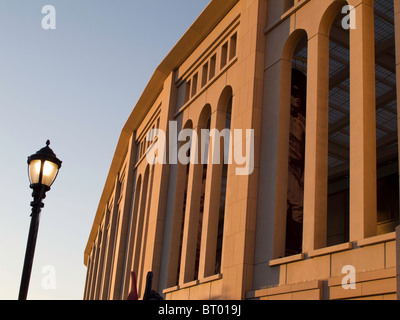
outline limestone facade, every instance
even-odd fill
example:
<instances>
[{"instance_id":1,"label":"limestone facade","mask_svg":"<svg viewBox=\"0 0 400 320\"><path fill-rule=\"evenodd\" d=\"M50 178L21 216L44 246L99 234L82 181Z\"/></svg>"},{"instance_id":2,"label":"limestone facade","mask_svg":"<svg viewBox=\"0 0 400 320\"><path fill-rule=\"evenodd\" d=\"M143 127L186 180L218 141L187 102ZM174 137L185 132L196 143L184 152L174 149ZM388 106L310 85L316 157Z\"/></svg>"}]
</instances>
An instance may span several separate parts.
<instances>
[{"instance_id":1,"label":"limestone facade","mask_svg":"<svg viewBox=\"0 0 400 320\"><path fill-rule=\"evenodd\" d=\"M398 133L397 93L400 55L400 0L213 0L157 68L122 130L84 254L87 271L84 300L126 299L130 290L130 273L135 270L139 297L143 296L147 272L153 271L153 288L167 299L397 299L399 266L399 234L394 228L399 224ZM252 129L254 134L254 168L249 175L237 175L240 163L149 164L145 154L157 140L149 141L148 130L159 129L168 134L166 160L184 144L174 137L170 122L177 123L178 130L191 129L199 135L202 129ZM291 68L302 70L307 79L303 212L301 252L287 254L287 230L289 140L291 124ZM354 288L346 289L342 281L349 275L343 270L353 270ZM242 141L234 140L230 148L244 148L247 142L244 135Z\"/></svg>"}]
</instances>

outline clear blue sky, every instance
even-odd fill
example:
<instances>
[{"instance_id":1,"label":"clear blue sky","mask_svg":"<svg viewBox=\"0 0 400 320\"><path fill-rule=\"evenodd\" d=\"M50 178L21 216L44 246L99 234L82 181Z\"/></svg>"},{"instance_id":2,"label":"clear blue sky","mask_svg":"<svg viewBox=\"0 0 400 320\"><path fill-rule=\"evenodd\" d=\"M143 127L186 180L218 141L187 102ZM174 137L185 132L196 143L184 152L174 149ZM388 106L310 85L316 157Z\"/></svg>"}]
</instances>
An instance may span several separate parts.
<instances>
[{"instance_id":1,"label":"clear blue sky","mask_svg":"<svg viewBox=\"0 0 400 320\"><path fill-rule=\"evenodd\" d=\"M27 173L27 157L44 146L47 139L51 139L51 148L64 163L57 180L48 194L42 212L28 299L82 299L86 272L83 262L84 251L96 210L121 130L152 74L157 66L207 5L210 0L148 0L144 1L128 0L0 0L0 7L0 193L0 299L17 300L29 226L31 193ZM53 5L56 10L56 30L43 30L41 22L44 16L41 12L44 5ZM41 284L46 275L42 271L47 265L55 269L55 290L46 290Z\"/></svg>"}]
</instances>

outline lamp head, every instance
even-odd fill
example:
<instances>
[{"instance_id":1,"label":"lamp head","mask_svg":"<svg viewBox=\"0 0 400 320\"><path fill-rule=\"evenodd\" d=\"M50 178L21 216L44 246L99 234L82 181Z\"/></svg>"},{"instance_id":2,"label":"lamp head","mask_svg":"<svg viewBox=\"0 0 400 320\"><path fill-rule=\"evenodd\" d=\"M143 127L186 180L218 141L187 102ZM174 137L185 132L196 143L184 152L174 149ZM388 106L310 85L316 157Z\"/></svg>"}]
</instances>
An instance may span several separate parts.
<instances>
[{"instance_id":1,"label":"lamp head","mask_svg":"<svg viewBox=\"0 0 400 320\"><path fill-rule=\"evenodd\" d=\"M53 151L49 146L51 142L47 139L46 146L34 154L28 157L28 170L31 187L32 189L36 186L42 186L49 190L56 178L61 167L62 161L58 159Z\"/></svg>"}]
</instances>

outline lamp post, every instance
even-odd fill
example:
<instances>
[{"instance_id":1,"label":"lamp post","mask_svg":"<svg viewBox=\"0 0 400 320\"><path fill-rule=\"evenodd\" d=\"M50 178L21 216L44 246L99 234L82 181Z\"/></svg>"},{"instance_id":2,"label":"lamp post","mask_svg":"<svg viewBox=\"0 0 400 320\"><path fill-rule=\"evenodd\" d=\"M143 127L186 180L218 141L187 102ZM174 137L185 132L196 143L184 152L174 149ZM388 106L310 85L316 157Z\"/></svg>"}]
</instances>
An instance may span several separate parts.
<instances>
[{"instance_id":1,"label":"lamp post","mask_svg":"<svg viewBox=\"0 0 400 320\"><path fill-rule=\"evenodd\" d=\"M50 141L47 139L46 146L28 158L28 171L30 182L30 187L33 191L32 195L33 199L30 205L32 206L31 220L25 257L19 293L19 300L26 300L27 296L31 273L39 224L41 210L44 206L42 201L46 196L46 192L49 191L57 176L62 163L56 156L50 147Z\"/></svg>"}]
</instances>

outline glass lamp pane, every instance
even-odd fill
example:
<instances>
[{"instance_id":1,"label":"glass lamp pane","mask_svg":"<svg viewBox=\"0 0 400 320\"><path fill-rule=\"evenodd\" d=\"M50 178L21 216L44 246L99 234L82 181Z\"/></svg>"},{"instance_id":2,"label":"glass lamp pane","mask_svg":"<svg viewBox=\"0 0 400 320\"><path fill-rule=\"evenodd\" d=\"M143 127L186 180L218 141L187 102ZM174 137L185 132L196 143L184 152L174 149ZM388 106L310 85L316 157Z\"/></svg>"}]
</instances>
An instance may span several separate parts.
<instances>
[{"instance_id":1,"label":"glass lamp pane","mask_svg":"<svg viewBox=\"0 0 400 320\"><path fill-rule=\"evenodd\" d=\"M43 184L49 187L51 186L56 176L58 170L58 166L55 164L49 161L45 161L44 163L43 170L42 184Z\"/></svg>"},{"instance_id":2,"label":"glass lamp pane","mask_svg":"<svg viewBox=\"0 0 400 320\"><path fill-rule=\"evenodd\" d=\"M35 184L39 183L40 172L41 166L41 160L32 160L29 165L29 176L31 184Z\"/></svg>"}]
</instances>

